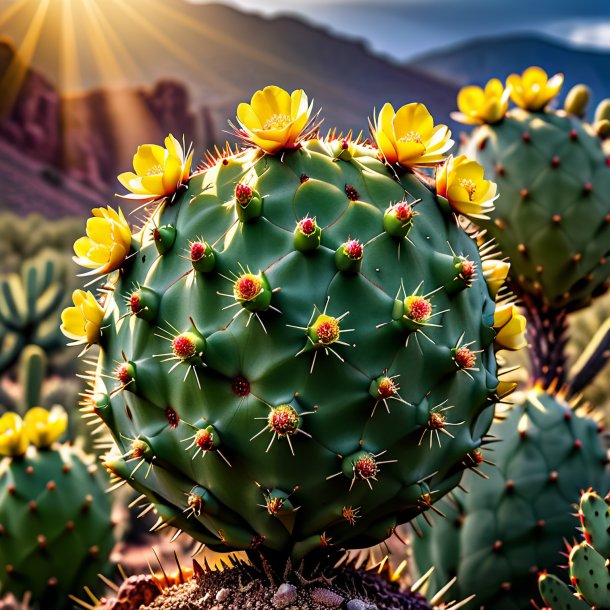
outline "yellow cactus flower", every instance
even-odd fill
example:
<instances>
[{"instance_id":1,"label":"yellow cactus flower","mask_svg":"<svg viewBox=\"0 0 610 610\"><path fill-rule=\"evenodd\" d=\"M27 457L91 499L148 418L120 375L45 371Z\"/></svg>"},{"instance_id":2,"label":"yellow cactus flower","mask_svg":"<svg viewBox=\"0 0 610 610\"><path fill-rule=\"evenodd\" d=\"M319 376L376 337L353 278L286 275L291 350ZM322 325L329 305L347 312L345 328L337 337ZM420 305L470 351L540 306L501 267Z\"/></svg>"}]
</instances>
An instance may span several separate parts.
<instances>
[{"instance_id":1,"label":"yellow cactus flower","mask_svg":"<svg viewBox=\"0 0 610 610\"><path fill-rule=\"evenodd\" d=\"M557 95L562 86L564 79L563 74L559 73L549 79L547 73L542 69L538 67L529 67L520 75L516 74L512 74L507 78L506 85L510 92L510 97L516 104L522 108L533 111L538 111L543 109L548 103L553 98Z\"/></svg>"},{"instance_id":2,"label":"yellow cactus flower","mask_svg":"<svg viewBox=\"0 0 610 610\"><path fill-rule=\"evenodd\" d=\"M184 150L177 139L170 133L165 140L165 148L159 145L147 144L139 146L133 158L133 165L135 172L126 172L119 175L118 180L131 194L123 196L126 198L144 200L155 200L174 193L180 185L186 182L189 178L193 153Z\"/></svg>"},{"instance_id":3,"label":"yellow cactus flower","mask_svg":"<svg viewBox=\"0 0 610 610\"><path fill-rule=\"evenodd\" d=\"M480 219L489 219L487 213L494 209L494 201L498 198L496 183L484 179L484 170L482 166L464 155L456 157L449 157L445 163L436 169L436 184L437 194L447 199L454 212Z\"/></svg>"},{"instance_id":4,"label":"yellow cactus flower","mask_svg":"<svg viewBox=\"0 0 610 610\"><path fill-rule=\"evenodd\" d=\"M510 263L502 260L488 259L482 261L481 267L483 275L486 281L491 296L494 298L497 294L505 282L510 268Z\"/></svg>"},{"instance_id":5,"label":"yellow cactus flower","mask_svg":"<svg viewBox=\"0 0 610 610\"><path fill-rule=\"evenodd\" d=\"M492 124L502 120L508 109L508 102L510 94L510 89L504 87L501 81L495 78L488 81L484 88L476 86L469 86L462 88L458 94L457 103L460 112L450 115L456 120L465 124L481 124L485 123Z\"/></svg>"},{"instance_id":6,"label":"yellow cactus flower","mask_svg":"<svg viewBox=\"0 0 610 610\"><path fill-rule=\"evenodd\" d=\"M527 346L527 341L525 336L526 324L526 318L520 314L518 308L512 303L508 303L497 306L494 315L494 323L493 327L496 332L495 342L501 348L512 350L518 350Z\"/></svg>"},{"instance_id":7,"label":"yellow cactus flower","mask_svg":"<svg viewBox=\"0 0 610 610\"><path fill-rule=\"evenodd\" d=\"M39 448L47 448L54 442L60 438L66 429L68 420L66 411L60 406L55 406L50 411L42 407L34 407L29 409L26 413L23 422L26 435L30 442Z\"/></svg>"},{"instance_id":8,"label":"yellow cactus flower","mask_svg":"<svg viewBox=\"0 0 610 610\"><path fill-rule=\"evenodd\" d=\"M126 258L131 248L131 230L121 210L116 211L110 207L105 208L96 208L92 210L93 217L88 219L86 229L87 235L78 239L74 245L75 255L74 260L77 264L93 270L85 274L106 274L120 267Z\"/></svg>"},{"instance_id":9,"label":"yellow cactus flower","mask_svg":"<svg viewBox=\"0 0 610 610\"><path fill-rule=\"evenodd\" d=\"M434 126L434 120L423 103L412 103L402 106L396 113L391 103L386 103L375 118L371 128L372 135L379 149L381 155L388 164L399 164L406 167L416 167L431 166L442 162L445 158L444 154L451 148L454 142L450 139L451 133L447 126L442 124Z\"/></svg>"},{"instance_id":10,"label":"yellow cactus flower","mask_svg":"<svg viewBox=\"0 0 610 610\"><path fill-rule=\"evenodd\" d=\"M74 305L63 310L61 317L62 322L61 330L65 336L74 340L74 344L93 344L99 341L101 330L101 325L104 315L104 310L90 291L74 290L72 297Z\"/></svg>"},{"instance_id":11,"label":"yellow cactus flower","mask_svg":"<svg viewBox=\"0 0 610 610\"><path fill-rule=\"evenodd\" d=\"M262 90L258 90L252 97L250 103L240 103L237 110L238 121L243 131L243 136L250 142L269 154L274 154L284 149L296 148L301 135L308 125L314 103L308 104L308 97L302 89L293 91L291 94L277 86L267 86Z\"/></svg>"},{"instance_id":12,"label":"yellow cactus flower","mask_svg":"<svg viewBox=\"0 0 610 610\"><path fill-rule=\"evenodd\" d=\"M15 456L22 455L26 452L28 445L28 439L26 435L22 419L18 414L11 412L6 412L0 419L0 455L9 456Z\"/></svg>"}]
</instances>

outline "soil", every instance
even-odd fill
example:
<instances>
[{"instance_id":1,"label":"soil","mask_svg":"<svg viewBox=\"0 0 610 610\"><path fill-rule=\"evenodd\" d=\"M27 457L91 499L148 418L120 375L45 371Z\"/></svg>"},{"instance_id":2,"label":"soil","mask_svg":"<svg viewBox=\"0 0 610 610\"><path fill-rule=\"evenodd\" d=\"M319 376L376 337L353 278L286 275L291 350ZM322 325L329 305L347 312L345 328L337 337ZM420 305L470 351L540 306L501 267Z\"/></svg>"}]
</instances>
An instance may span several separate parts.
<instances>
[{"instance_id":1,"label":"soil","mask_svg":"<svg viewBox=\"0 0 610 610\"><path fill-rule=\"evenodd\" d=\"M397 584L389 582L375 572L344 567L332 580L321 576L305 578L294 573L289 577L289 582L283 583L281 579L275 579L245 564L241 564L231 569L220 571L207 571L185 583L168 588L149 605L139 610L278 610L327 610L333 608L344 610L431 610L425 598L419 594L400 590Z\"/></svg>"}]
</instances>

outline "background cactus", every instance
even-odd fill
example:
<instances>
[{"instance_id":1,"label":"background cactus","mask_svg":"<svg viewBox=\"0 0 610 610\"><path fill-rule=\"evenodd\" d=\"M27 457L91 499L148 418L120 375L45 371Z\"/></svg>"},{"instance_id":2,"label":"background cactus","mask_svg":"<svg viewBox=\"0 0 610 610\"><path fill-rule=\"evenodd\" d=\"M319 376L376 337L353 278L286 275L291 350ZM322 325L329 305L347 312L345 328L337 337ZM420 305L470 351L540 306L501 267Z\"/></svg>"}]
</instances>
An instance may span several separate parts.
<instances>
[{"instance_id":1,"label":"background cactus","mask_svg":"<svg viewBox=\"0 0 610 610\"><path fill-rule=\"evenodd\" d=\"M254 148L225 154L168 195L162 163L151 170L159 180L146 183L158 191L135 196L160 201L131 245L135 251L110 278L99 335L94 332L99 312L80 294L64 317L64 332L83 341L99 340L100 354L88 407L110 427L121 454L107 456L106 467L146 495L161 520L219 551L263 549L267 556L302 558L309 553L371 545L390 536L396 526L422 512L459 482L469 454L479 447L491 422L498 383L494 350L494 305L482 274L476 244L461 230L447 204L438 201L428 179L415 172L380 162L377 148L346 138L320 138L306 126L304 138L289 132L290 141L276 157ZM175 139L166 139L173 165L185 158ZM141 157L133 190L141 194L140 181L148 180ZM295 91L299 112L309 112ZM423 106L414 104L417 113L429 116ZM157 158L171 158L156 147ZM290 120L273 114L275 123Z\"/></svg>"},{"instance_id":2,"label":"background cactus","mask_svg":"<svg viewBox=\"0 0 610 610\"><path fill-rule=\"evenodd\" d=\"M476 467L481 476L467 475L463 483L469 493L458 490L437 506L448 518L433 517L434 528L422 527L423 539L414 538L414 557L422 570L433 564L441 581L457 575L458 589L462 596L476 593L476 601L466 607L500 610L524 610L536 593L536 575L541 570L555 571L563 539L571 535L574 523L569 513L582 488L591 485L607 490L610 482L605 449L600 438L598 424L566 403L562 396L532 389L506 413L503 420L493 425L489 433L502 440L486 456L494 465L482 463Z\"/></svg>"},{"instance_id":3,"label":"background cactus","mask_svg":"<svg viewBox=\"0 0 610 610\"><path fill-rule=\"evenodd\" d=\"M610 606L610 575L608 568L610 557L610 505L607 497L605 501L596 492L589 490L581 496L579 514L585 541L572 547L568 559L570 580L574 588L575 592L555 576L542 573L539 579L539 589L545 604L552 610L585 610L590 607L600 610L608 610Z\"/></svg>"},{"instance_id":4,"label":"background cactus","mask_svg":"<svg viewBox=\"0 0 610 610\"><path fill-rule=\"evenodd\" d=\"M46 351L57 350L64 342L58 327L59 315L66 302L67 288L71 283L68 279L70 266L66 262L65 258L52 252L46 252L35 258L23 262L19 273L11 273L0 277L0 338L1 343L0 371L6 371L16 362L23 348L28 345L37 345Z\"/></svg>"},{"instance_id":5,"label":"background cactus","mask_svg":"<svg viewBox=\"0 0 610 610\"><path fill-rule=\"evenodd\" d=\"M14 453L0 460L0 594L11 593L20 599L29 590L33 607L42 610L71 608L68 594L79 592L84 585L91 583L98 573L109 573L109 557L114 541L110 499L104 488L104 477L93 463L93 458L85 455L80 449L69 444L56 444L43 432L36 440L37 446L24 444L7 450L6 440L23 434L18 419L11 429L7 421L13 421L14 414L9 412L0 421L2 447L4 453ZM31 413L36 410L30 410L26 415L26 424Z\"/></svg>"},{"instance_id":6,"label":"background cactus","mask_svg":"<svg viewBox=\"0 0 610 610\"><path fill-rule=\"evenodd\" d=\"M458 97L458 104L463 113L455 116L460 121L479 124L464 142L463 151L479 162L497 183L500 196L489 218L475 221L492 237L511 264L510 287L522 300L528 315L532 380L548 387L556 380L561 386L566 380L566 369L567 313L589 305L593 298L607 290L610 273L610 171L605 141L608 121L603 117L607 103L603 102L592 125L584 119L589 93L586 87L579 85L567 94L564 110L557 110L548 105L559 90L562 80L561 74L550 79L538 68L529 68L522 76L512 75L507 79L506 90L497 79L495 89L487 87L484 94L475 87L466 87ZM518 107L508 110L508 93ZM500 98L505 101L503 106L494 105ZM495 113L484 112L491 107L498 109Z\"/></svg>"}]
</instances>

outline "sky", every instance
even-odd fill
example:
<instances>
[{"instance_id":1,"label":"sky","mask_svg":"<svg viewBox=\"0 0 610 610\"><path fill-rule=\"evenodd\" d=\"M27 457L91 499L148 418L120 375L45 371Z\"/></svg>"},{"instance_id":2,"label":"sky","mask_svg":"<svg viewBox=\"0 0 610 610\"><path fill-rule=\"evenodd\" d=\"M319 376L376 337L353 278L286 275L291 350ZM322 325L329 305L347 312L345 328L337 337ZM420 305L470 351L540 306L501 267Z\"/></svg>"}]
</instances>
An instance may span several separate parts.
<instances>
[{"instance_id":1,"label":"sky","mask_svg":"<svg viewBox=\"0 0 610 610\"><path fill-rule=\"evenodd\" d=\"M610 50L610 0L348 0L189 0L193 2L219 1L250 11L271 15L285 14L298 15L315 24L347 37L365 40L373 51L401 61L444 47L477 37L499 35L525 31L555 36L574 44Z\"/></svg>"}]
</instances>

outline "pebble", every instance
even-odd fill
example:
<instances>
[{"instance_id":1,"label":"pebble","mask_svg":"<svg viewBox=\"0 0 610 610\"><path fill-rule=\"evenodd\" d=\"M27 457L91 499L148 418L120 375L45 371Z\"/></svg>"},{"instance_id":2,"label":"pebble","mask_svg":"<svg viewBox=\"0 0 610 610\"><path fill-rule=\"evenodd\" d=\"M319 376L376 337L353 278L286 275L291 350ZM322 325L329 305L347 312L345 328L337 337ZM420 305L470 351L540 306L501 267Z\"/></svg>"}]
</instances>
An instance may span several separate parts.
<instances>
[{"instance_id":1,"label":"pebble","mask_svg":"<svg viewBox=\"0 0 610 610\"><path fill-rule=\"evenodd\" d=\"M353 599L348 602L346 606L347 610L378 610L377 606L373 604L368 604L368 603L358 599Z\"/></svg>"},{"instance_id":2,"label":"pebble","mask_svg":"<svg viewBox=\"0 0 610 610\"><path fill-rule=\"evenodd\" d=\"M221 603L227 600L231 593L230 589L225 588L221 588L217 593L215 597L215 600L220 603Z\"/></svg>"},{"instance_id":3,"label":"pebble","mask_svg":"<svg viewBox=\"0 0 610 610\"><path fill-rule=\"evenodd\" d=\"M295 586L289 583L283 583L278 588L272 599L273 606L279 609L287 607L296 601L297 597L297 590Z\"/></svg>"},{"instance_id":4,"label":"pebble","mask_svg":"<svg viewBox=\"0 0 610 610\"><path fill-rule=\"evenodd\" d=\"M314 588L310 594L312 601L320 605L331 608L338 608L343 604L344 598L340 595L326 588Z\"/></svg>"}]
</instances>

